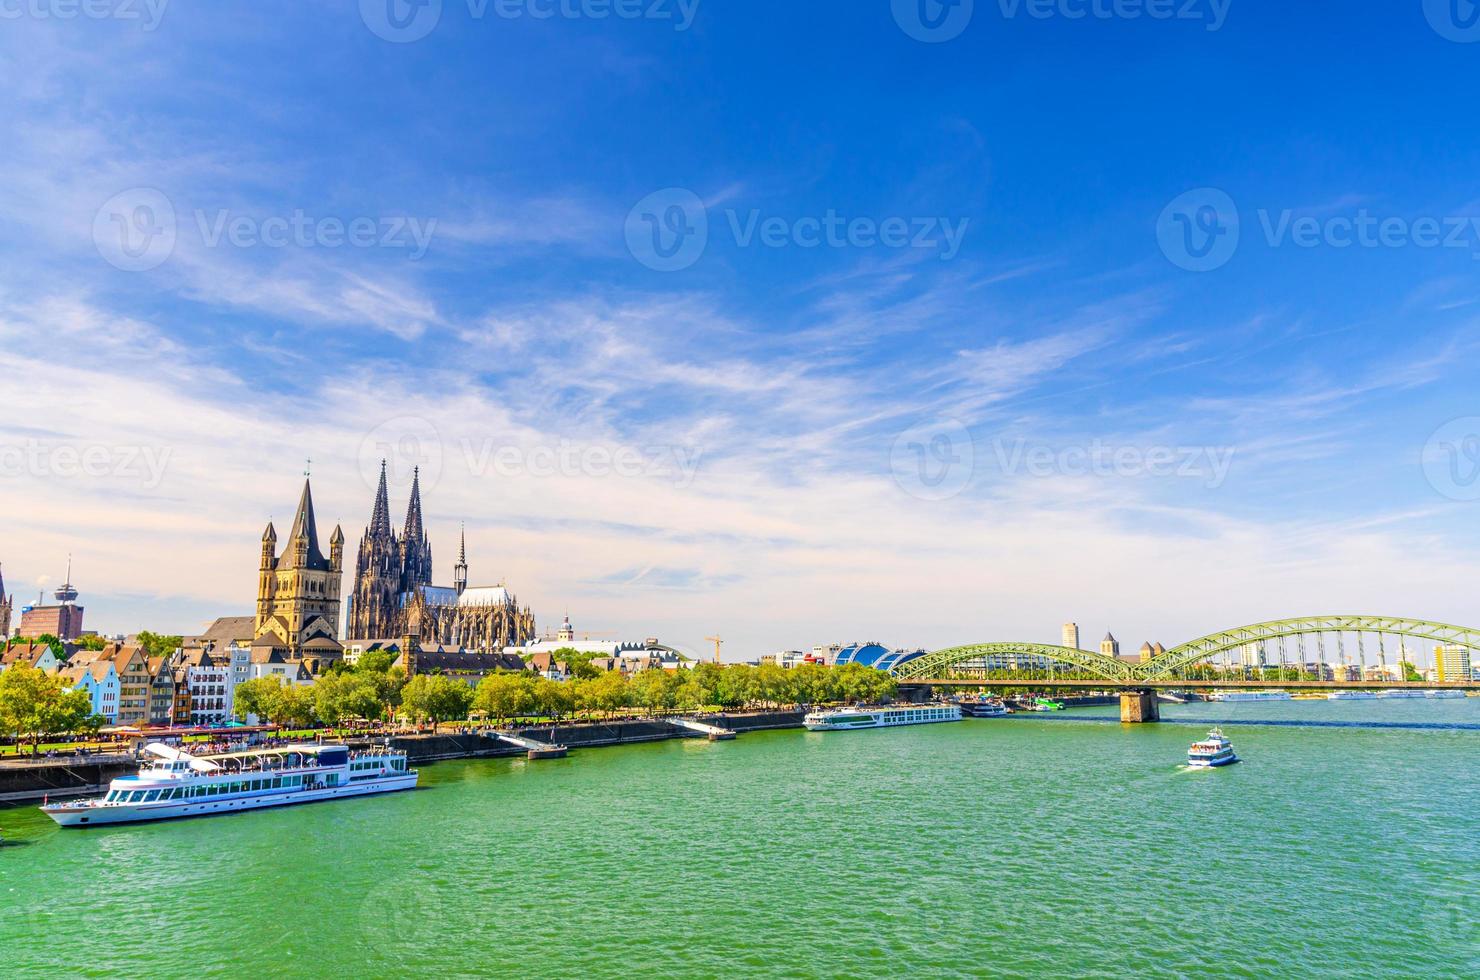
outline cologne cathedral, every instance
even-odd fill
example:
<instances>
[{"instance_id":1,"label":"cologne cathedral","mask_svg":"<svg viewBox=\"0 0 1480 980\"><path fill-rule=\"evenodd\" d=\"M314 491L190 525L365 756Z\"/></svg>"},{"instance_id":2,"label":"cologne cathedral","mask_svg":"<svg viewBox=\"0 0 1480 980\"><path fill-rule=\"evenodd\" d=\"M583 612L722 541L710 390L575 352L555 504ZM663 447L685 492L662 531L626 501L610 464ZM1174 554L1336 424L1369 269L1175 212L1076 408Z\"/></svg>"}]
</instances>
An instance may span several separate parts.
<instances>
[{"instance_id":1,"label":"cologne cathedral","mask_svg":"<svg viewBox=\"0 0 1480 980\"><path fill-rule=\"evenodd\" d=\"M383 463L372 516L360 544L347 627L347 640L388 640L416 634L422 644L441 644L479 653L500 653L504 647L522 645L535 637L534 614L526 607L521 610L504 585L468 588L465 539L461 546L452 587L432 585L432 553L423 522L418 470L414 475L404 526L399 536L391 525L385 467Z\"/></svg>"}]
</instances>

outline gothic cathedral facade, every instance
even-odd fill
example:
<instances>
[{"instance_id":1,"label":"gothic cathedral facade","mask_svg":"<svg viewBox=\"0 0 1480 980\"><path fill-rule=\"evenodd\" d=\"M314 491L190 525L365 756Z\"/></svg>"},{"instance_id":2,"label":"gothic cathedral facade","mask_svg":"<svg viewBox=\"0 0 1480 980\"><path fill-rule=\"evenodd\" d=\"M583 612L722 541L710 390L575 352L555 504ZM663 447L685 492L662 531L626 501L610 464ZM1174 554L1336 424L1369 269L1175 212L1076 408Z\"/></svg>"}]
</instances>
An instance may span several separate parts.
<instances>
[{"instance_id":1,"label":"gothic cathedral facade","mask_svg":"<svg viewBox=\"0 0 1480 980\"><path fill-rule=\"evenodd\" d=\"M522 645L535 638L534 616L528 608L520 609L512 595L503 586L468 588L465 538L455 567L453 586L433 586L432 550L425 529L419 485L419 470L414 473L405 521L399 537L391 524L385 468L383 464L370 521L361 540L345 636L350 641L387 640L416 635L422 644L437 643L481 653L500 652L504 647Z\"/></svg>"}]
</instances>

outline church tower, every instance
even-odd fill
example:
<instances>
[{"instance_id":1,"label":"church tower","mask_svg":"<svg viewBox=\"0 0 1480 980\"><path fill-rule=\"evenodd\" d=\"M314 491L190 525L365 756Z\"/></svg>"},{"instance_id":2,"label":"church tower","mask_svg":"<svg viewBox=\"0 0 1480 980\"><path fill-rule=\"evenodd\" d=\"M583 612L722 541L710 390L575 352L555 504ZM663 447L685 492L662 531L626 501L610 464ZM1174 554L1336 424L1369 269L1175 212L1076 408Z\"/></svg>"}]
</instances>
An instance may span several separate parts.
<instances>
[{"instance_id":1,"label":"church tower","mask_svg":"<svg viewBox=\"0 0 1480 980\"><path fill-rule=\"evenodd\" d=\"M253 645L271 646L300 656L308 643L320 651L338 647L337 639L340 612L344 535L337 525L330 539L330 553L327 558L320 549L309 482L306 478L292 527L280 555L276 554L277 535L270 522L262 537L259 570L259 588Z\"/></svg>"},{"instance_id":2,"label":"church tower","mask_svg":"<svg viewBox=\"0 0 1480 980\"><path fill-rule=\"evenodd\" d=\"M4 586L3 575L0 575L0 643L10 637L13 608L13 598L5 590Z\"/></svg>"},{"instance_id":3,"label":"church tower","mask_svg":"<svg viewBox=\"0 0 1480 980\"><path fill-rule=\"evenodd\" d=\"M418 466L414 471L412 488L401 542L402 552L402 591L415 592L419 586L432 584L432 557L430 544L425 531L420 495Z\"/></svg>"},{"instance_id":4,"label":"church tower","mask_svg":"<svg viewBox=\"0 0 1480 980\"><path fill-rule=\"evenodd\" d=\"M401 545L391 524L386 477L386 464L383 460L372 516L360 543L346 635L350 640L379 639L395 636L400 626L399 606L402 589L402 562Z\"/></svg>"}]
</instances>

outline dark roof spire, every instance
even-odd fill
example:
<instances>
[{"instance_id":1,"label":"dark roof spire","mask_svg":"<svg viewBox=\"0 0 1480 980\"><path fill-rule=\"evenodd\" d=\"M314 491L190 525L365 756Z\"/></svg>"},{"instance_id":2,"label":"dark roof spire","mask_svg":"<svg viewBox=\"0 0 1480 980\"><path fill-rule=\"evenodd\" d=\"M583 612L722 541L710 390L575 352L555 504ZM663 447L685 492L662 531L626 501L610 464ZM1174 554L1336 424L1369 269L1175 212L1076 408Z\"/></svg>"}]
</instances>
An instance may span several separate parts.
<instances>
[{"instance_id":1,"label":"dark roof spire","mask_svg":"<svg viewBox=\"0 0 1480 980\"><path fill-rule=\"evenodd\" d=\"M383 458L370 527L371 537L388 537L392 535L389 509L386 468L386 462Z\"/></svg>"},{"instance_id":2,"label":"dark roof spire","mask_svg":"<svg viewBox=\"0 0 1480 980\"><path fill-rule=\"evenodd\" d=\"M419 466L414 469L413 479L403 536L409 542L420 542L424 536L424 526L420 496L419 479Z\"/></svg>"},{"instance_id":3,"label":"dark roof spire","mask_svg":"<svg viewBox=\"0 0 1480 980\"><path fill-rule=\"evenodd\" d=\"M319 548L309 479L306 478L291 530L288 536L289 547L287 553L291 562L295 549L294 543L301 538L307 538L307 554L304 567L313 568L328 568L329 564Z\"/></svg>"}]
</instances>

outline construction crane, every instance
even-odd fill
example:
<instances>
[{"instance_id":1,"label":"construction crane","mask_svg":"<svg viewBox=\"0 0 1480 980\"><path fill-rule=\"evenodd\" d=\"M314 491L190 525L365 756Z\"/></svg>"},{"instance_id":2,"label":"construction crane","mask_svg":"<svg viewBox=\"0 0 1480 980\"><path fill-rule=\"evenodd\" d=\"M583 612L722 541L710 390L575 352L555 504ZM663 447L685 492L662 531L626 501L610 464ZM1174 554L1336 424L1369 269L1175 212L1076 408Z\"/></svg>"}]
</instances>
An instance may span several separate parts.
<instances>
[{"instance_id":1,"label":"construction crane","mask_svg":"<svg viewBox=\"0 0 1480 980\"><path fill-rule=\"evenodd\" d=\"M721 664L721 648L723 641L719 635L713 636L707 636L705 639L715 644L714 664Z\"/></svg>"}]
</instances>

